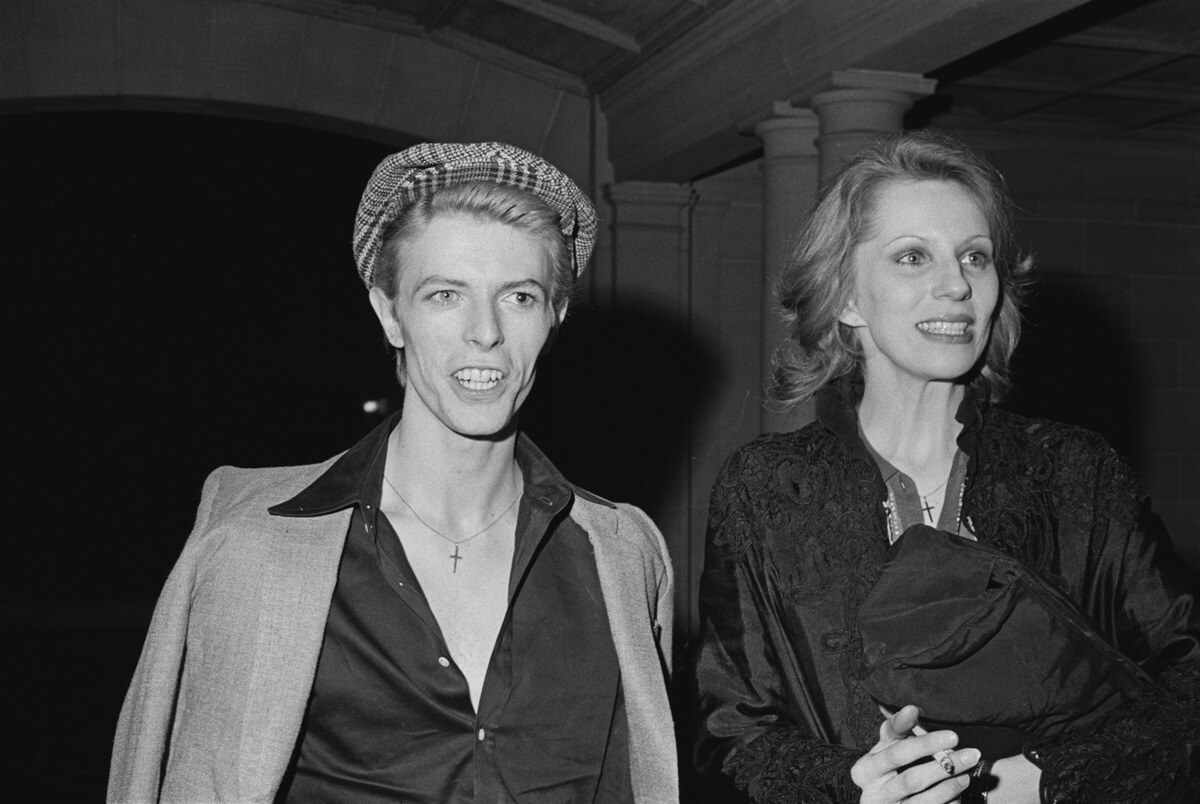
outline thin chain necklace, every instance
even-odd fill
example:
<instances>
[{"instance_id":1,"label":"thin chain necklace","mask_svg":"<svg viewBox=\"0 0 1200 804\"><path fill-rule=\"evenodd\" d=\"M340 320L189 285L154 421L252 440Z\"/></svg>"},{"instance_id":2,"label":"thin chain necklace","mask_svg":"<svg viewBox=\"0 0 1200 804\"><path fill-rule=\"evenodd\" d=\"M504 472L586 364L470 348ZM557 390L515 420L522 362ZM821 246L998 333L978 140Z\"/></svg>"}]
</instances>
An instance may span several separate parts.
<instances>
[{"instance_id":1,"label":"thin chain necklace","mask_svg":"<svg viewBox=\"0 0 1200 804\"><path fill-rule=\"evenodd\" d=\"M887 499L882 503L887 516L889 543L893 544L901 538L904 528L900 516L899 509L894 492L889 486ZM955 523L954 532L962 535L961 530L963 522L962 511L965 489L965 477L958 485L957 501L955 511ZM974 530L968 517L969 538L975 539ZM946 485L949 478L939 488ZM934 493L939 489L935 489L928 494ZM920 495L923 501L925 501L924 496Z\"/></svg>"},{"instance_id":2,"label":"thin chain necklace","mask_svg":"<svg viewBox=\"0 0 1200 804\"><path fill-rule=\"evenodd\" d=\"M488 524L471 535L461 539L455 539L447 535L427 522L410 504L385 474L384 479L387 484L416 519L428 529L450 543L454 545L454 553L449 555L453 562L452 573L456 573L458 562L466 557L460 554L460 546L476 538L489 530L501 520L513 507L522 495L522 490L518 492L506 507Z\"/></svg>"},{"instance_id":3,"label":"thin chain necklace","mask_svg":"<svg viewBox=\"0 0 1200 804\"><path fill-rule=\"evenodd\" d=\"M932 516L933 507L928 498L934 495L945 486L949 479L949 473L947 479L926 494L919 494L922 502L922 507L921 509L931 525L934 524Z\"/></svg>"}]
</instances>

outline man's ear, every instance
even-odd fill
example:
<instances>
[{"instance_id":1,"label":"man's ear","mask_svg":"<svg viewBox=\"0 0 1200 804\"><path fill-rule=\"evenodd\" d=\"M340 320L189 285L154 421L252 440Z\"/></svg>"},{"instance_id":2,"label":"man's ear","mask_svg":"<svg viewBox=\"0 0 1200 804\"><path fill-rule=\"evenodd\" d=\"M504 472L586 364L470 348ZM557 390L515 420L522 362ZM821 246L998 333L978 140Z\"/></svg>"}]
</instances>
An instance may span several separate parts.
<instances>
[{"instance_id":1,"label":"man's ear","mask_svg":"<svg viewBox=\"0 0 1200 804\"><path fill-rule=\"evenodd\" d=\"M866 323L857 310L855 302L852 298L847 303L838 317L839 322L850 327L864 327Z\"/></svg>"},{"instance_id":2,"label":"man's ear","mask_svg":"<svg viewBox=\"0 0 1200 804\"><path fill-rule=\"evenodd\" d=\"M404 341L401 327L395 313L394 304L379 287L372 287L369 291L369 301L383 329L385 336L391 345L398 349L404 347Z\"/></svg>"}]
</instances>

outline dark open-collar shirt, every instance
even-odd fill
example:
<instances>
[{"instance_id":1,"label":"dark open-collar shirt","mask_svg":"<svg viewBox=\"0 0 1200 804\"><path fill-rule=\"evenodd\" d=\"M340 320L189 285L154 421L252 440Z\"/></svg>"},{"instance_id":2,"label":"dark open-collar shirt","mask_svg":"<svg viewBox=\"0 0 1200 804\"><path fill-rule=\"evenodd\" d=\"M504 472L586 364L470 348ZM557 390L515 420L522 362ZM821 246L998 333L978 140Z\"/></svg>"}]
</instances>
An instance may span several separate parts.
<instances>
[{"instance_id":1,"label":"dark open-collar shirt","mask_svg":"<svg viewBox=\"0 0 1200 804\"><path fill-rule=\"evenodd\" d=\"M398 418L392 418L370 433L301 494L271 511L280 516L314 516L354 506L316 674L293 764L276 799L282 802L487 802L632 802L626 723L618 665L588 534L567 516L575 490L529 440L519 436L516 453L525 484L519 509L508 608L484 680L478 714L473 709L465 676L457 667L394 530L379 509L388 437Z\"/></svg>"}]
</instances>

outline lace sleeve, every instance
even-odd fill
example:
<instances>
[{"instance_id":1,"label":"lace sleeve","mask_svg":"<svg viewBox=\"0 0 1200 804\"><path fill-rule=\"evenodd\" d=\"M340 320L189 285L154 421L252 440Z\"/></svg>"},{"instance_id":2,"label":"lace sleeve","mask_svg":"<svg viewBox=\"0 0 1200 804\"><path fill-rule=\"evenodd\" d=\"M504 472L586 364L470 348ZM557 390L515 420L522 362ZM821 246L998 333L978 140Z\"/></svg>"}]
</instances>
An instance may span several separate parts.
<instances>
[{"instance_id":1,"label":"lace sleeve","mask_svg":"<svg viewBox=\"0 0 1200 804\"><path fill-rule=\"evenodd\" d=\"M850 769L862 753L855 749L818 742L795 728L777 727L765 732L729 758L724 771L731 775L739 788L746 790L755 801L761 804L794 804L798 802L857 802L862 791L851 780Z\"/></svg>"},{"instance_id":2,"label":"lace sleeve","mask_svg":"<svg viewBox=\"0 0 1200 804\"><path fill-rule=\"evenodd\" d=\"M1033 744L1026 751L1027 756L1042 768L1041 798L1049 804L1070 804L1100 801L1116 804L1183 804L1200 799L1196 779L1188 779L1188 744L1200 742L1200 702L1196 693L1200 682L1200 666L1193 662L1189 666L1167 670L1150 692L1114 711L1102 728L1085 734L1068 734L1056 740Z\"/></svg>"},{"instance_id":3,"label":"lace sleeve","mask_svg":"<svg viewBox=\"0 0 1200 804\"><path fill-rule=\"evenodd\" d=\"M858 801L860 791L850 778L850 768L863 751L822 742L790 712L788 686L804 680L783 679L779 630L769 625L768 583L756 558L761 515L755 505L763 499L753 478L763 473L754 456L734 454L717 480L712 496L705 568L700 587L701 635L695 662L696 693L701 715L695 760L702 771L725 774L756 801L766 804L806 802L817 804Z\"/></svg>"},{"instance_id":4,"label":"lace sleeve","mask_svg":"<svg viewBox=\"0 0 1200 804\"><path fill-rule=\"evenodd\" d=\"M1200 619L1185 580L1173 577L1172 569L1180 564L1122 460L1107 447L1089 461L1073 460L1073 465L1085 468L1088 489L1087 522L1093 541L1092 599L1110 601L1104 606L1092 606L1112 622L1112 635L1119 648L1156 679L1152 687L1112 712L1100 728L1030 745L1025 753L1042 768L1042 800L1054 804L1101 801L1117 804L1154 804L1200 800L1200 781L1189 777L1189 746L1200 742ZM1101 596L1095 589L1108 589L1112 592Z\"/></svg>"}]
</instances>

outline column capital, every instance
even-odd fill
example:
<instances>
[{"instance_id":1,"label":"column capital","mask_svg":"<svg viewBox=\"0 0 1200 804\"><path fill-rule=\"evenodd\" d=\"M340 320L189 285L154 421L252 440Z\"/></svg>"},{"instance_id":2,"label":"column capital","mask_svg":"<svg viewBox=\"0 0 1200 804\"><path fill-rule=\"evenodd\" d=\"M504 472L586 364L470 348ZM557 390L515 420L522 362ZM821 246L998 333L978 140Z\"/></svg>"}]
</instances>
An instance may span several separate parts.
<instances>
[{"instance_id":1,"label":"column capital","mask_svg":"<svg viewBox=\"0 0 1200 804\"><path fill-rule=\"evenodd\" d=\"M625 181L606 185L605 193L613 208L614 222L620 225L632 224L659 226L679 227L683 225L679 212L689 204L692 195L690 187L674 183L647 181Z\"/></svg>"},{"instance_id":2,"label":"column capital","mask_svg":"<svg viewBox=\"0 0 1200 804\"><path fill-rule=\"evenodd\" d=\"M828 90L854 89L871 90L885 90L904 93L917 98L932 94L936 90L937 81L916 73L852 68L834 71L830 74Z\"/></svg>"},{"instance_id":3,"label":"column capital","mask_svg":"<svg viewBox=\"0 0 1200 804\"><path fill-rule=\"evenodd\" d=\"M858 131L884 132L901 130L903 117L915 101L934 92L937 81L918 74L875 70L849 69L833 72L829 78L829 88L813 95L810 104L820 119L822 136L836 135L843 132Z\"/></svg>"},{"instance_id":4,"label":"column capital","mask_svg":"<svg viewBox=\"0 0 1200 804\"><path fill-rule=\"evenodd\" d=\"M817 156L816 139L820 129L819 117L811 110L798 108L777 101L774 106L775 116L759 121L754 128L754 132L762 141L764 148L764 158L769 159L784 157Z\"/></svg>"},{"instance_id":5,"label":"column capital","mask_svg":"<svg viewBox=\"0 0 1200 804\"><path fill-rule=\"evenodd\" d=\"M933 92L937 82L917 74L874 70L847 69L831 73L828 82L829 88L812 96L810 103L820 120L820 135L817 142L820 153L822 179L827 178L859 151L882 136L902 130L904 116L916 100Z\"/></svg>"},{"instance_id":6,"label":"column capital","mask_svg":"<svg viewBox=\"0 0 1200 804\"><path fill-rule=\"evenodd\" d=\"M686 203L691 192L689 187L675 183L636 180L634 181L614 182L606 186L606 195L614 202L626 202L659 204Z\"/></svg>"}]
</instances>

